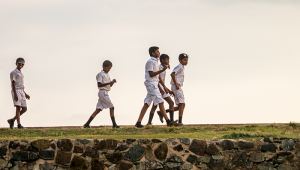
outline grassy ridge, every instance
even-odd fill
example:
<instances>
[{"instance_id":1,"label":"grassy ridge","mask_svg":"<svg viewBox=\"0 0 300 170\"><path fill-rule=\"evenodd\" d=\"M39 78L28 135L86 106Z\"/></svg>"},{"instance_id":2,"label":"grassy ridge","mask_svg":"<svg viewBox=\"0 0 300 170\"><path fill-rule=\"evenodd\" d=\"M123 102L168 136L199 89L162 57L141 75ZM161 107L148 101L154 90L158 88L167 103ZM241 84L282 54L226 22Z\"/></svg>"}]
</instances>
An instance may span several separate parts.
<instances>
[{"instance_id":1,"label":"grassy ridge","mask_svg":"<svg viewBox=\"0 0 300 170\"><path fill-rule=\"evenodd\" d=\"M234 126L224 125L194 126L172 127L163 127L161 126L147 127L139 129L130 126L120 129L113 129L110 127L101 127L88 129L76 128L55 128L33 129L26 129L22 130L16 129L13 130L4 128L0 128L0 139L17 140L49 139L58 139L62 138L79 139L102 139L100 138L112 139L144 138L154 139L153 138L163 139L168 138L188 138L211 139L217 139L226 138L237 139L241 138L246 139L260 139L263 137L277 137L300 138L299 129L300 131L300 124L291 123L283 125L281 124L259 125L254 124L252 125L238 125Z\"/></svg>"}]
</instances>

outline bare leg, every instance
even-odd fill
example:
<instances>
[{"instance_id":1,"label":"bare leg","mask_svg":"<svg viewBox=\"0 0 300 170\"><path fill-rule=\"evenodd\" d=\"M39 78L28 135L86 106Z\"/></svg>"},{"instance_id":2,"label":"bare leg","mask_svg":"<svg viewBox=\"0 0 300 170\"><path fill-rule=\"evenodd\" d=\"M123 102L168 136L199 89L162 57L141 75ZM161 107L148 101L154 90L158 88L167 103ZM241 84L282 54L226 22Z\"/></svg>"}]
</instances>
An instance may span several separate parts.
<instances>
[{"instance_id":1,"label":"bare leg","mask_svg":"<svg viewBox=\"0 0 300 170\"><path fill-rule=\"evenodd\" d=\"M151 107L150 113L154 113L157 108L157 104L156 106L152 105L152 109Z\"/></svg>"},{"instance_id":2,"label":"bare leg","mask_svg":"<svg viewBox=\"0 0 300 170\"><path fill-rule=\"evenodd\" d=\"M22 107L21 111L18 112L20 112L20 116L27 111L27 107ZM14 122L17 118L17 113L16 115L13 119ZM18 122L18 124L19 124L19 123Z\"/></svg>"},{"instance_id":3,"label":"bare leg","mask_svg":"<svg viewBox=\"0 0 300 170\"><path fill-rule=\"evenodd\" d=\"M20 111L21 107L20 106L16 106L16 115L13 119L15 120L16 117L18 125L20 124Z\"/></svg>"},{"instance_id":4,"label":"bare leg","mask_svg":"<svg viewBox=\"0 0 300 170\"><path fill-rule=\"evenodd\" d=\"M101 110L102 109L96 109L91 116L92 117L94 118Z\"/></svg>"},{"instance_id":5,"label":"bare leg","mask_svg":"<svg viewBox=\"0 0 300 170\"><path fill-rule=\"evenodd\" d=\"M175 107L174 106L174 111L178 111L179 110L179 106Z\"/></svg>"},{"instance_id":6,"label":"bare leg","mask_svg":"<svg viewBox=\"0 0 300 170\"><path fill-rule=\"evenodd\" d=\"M144 103L144 105L140 113L140 115L138 119L138 122L141 122L148 108L149 107L147 103Z\"/></svg>"},{"instance_id":7,"label":"bare leg","mask_svg":"<svg viewBox=\"0 0 300 170\"><path fill-rule=\"evenodd\" d=\"M113 117L114 117L114 107L110 108L110 116Z\"/></svg>"},{"instance_id":8,"label":"bare leg","mask_svg":"<svg viewBox=\"0 0 300 170\"><path fill-rule=\"evenodd\" d=\"M165 99L164 97L165 102L166 100L169 105L169 110L173 111L174 109L174 103L170 97L166 97Z\"/></svg>"},{"instance_id":9,"label":"bare leg","mask_svg":"<svg viewBox=\"0 0 300 170\"><path fill-rule=\"evenodd\" d=\"M183 116L183 112L185 108L185 103L180 103L179 108L179 116L182 117Z\"/></svg>"}]
</instances>

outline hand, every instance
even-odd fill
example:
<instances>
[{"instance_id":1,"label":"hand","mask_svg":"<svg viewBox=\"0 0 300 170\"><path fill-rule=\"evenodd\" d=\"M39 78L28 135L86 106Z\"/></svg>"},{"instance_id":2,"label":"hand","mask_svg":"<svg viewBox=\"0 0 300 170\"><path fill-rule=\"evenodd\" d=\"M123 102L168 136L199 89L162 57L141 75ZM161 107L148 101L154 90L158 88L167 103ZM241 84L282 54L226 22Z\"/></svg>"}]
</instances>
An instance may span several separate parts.
<instances>
[{"instance_id":1,"label":"hand","mask_svg":"<svg viewBox=\"0 0 300 170\"><path fill-rule=\"evenodd\" d=\"M109 83L110 85L111 86L116 82L112 81Z\"/></svg>"},{"instance_id":2,"label":"hand","mask_svg":"<svg viewBox=\"0 0 300 170\"><path fill-rule=\"evenodd\" d=\"M163 65L163 69L161 70L165 71L168 67L169 66Z\"/></svg>"},{"instance_id":3,"label":"hand","mask_svg":"<svg viewBox=\"0 0 300 170\"><path fill-rule=\"evenodd\" d=\"M178 89L179 91L179 87L180 88L178 84L176 86L177 91Z\"/></svg>"},{"instance_id":4,"label":"hand","mask_svg":"<svg viewBox=\"0 0 300 170\"><path fill-rule=\"evenodd\" d=\"M165 87L164 88L164 89L167 95L169 93L169 89Z\"/></svg>"},{"instance_id":5,"label":"hand","mask_svg":"<svg viewBox=\"0 0 300 170\"><path fill-rule=\"evenodd\" d=\"M14 97L15 102L16 101L18 101L18 96L16 94Z\"/></svg>"},{"instance_id":6,"label":"hand","mask_svg":"<svg viewBox=\"0 0 300 170\"><path fill-rule=\"evenodd\" d=\"M117 82L116 79L114 79L112 80L116 83Z\"/></svg>"},{"instance_id":7,"label":"hand","mask_svg":"<svg viewBox=\"0 0 300 170\"><path fill-rule=\"evenodd\" d=\"M169 90L169 94L172 96L174 96L174 93L173 92Z\"/></svg>"},{"instance_id":8,"label":"hand","mask_svg":"<svg viewBox=\"0 0 300 170\"><path fill-rule=\"evenodd\" d=\"M29 95L25 93L25 97L29 100L30 100L30 96Z\"/></svg>"}]
</instances>

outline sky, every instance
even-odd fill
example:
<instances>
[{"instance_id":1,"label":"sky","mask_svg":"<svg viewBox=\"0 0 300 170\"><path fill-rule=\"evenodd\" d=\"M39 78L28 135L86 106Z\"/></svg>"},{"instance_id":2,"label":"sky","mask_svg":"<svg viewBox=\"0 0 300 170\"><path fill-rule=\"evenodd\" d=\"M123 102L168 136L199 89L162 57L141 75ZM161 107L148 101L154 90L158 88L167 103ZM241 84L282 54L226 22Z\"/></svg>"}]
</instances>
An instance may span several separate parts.
<instances>
[{"instance_id":1,"label":"sky","mask_svg":"<svg viewBox=\"0 0 300 170\"><path fill-rule=\"evenodd\" d=\"M61 126L82 126L94 111L98 100L96 76L102 69L103 60L112 60L113 66L109 73L111 78L118 80L109 93L111 100L115 107L115 115L118 125L135 125L147 93L144 84L145 64L150 57L148 53L149 46L158 46L161 53L169 54L171 69L167 69L166 85L170 88L170 73L178 63L178 54L183 53L189 54L189 63L185 68L185 80L183 88L186 104L183 119L184 124L276 123L300 122L300 47L300 2L295 0L204 0L154 0L150 1L132 0L91 1L67 0L30 0L26 1L18 0L12 1L0 0L0 127L8 127L7 119L12 118L15 114L11 93L9 73L15 69L15 60L19 57L25 58L26 63L22 71L25 77L25 90L32 98L27 102L28 110L21 118L22 125L26 127ZM109 110L107 109L98 114L91 124L92 126L111 125ZM143 120L142 124L147 124L150 107ZM156 114L153 120L154 125L161 124ZM175 111L175 119L179 116Z\"/></svg>"}]
</instances>

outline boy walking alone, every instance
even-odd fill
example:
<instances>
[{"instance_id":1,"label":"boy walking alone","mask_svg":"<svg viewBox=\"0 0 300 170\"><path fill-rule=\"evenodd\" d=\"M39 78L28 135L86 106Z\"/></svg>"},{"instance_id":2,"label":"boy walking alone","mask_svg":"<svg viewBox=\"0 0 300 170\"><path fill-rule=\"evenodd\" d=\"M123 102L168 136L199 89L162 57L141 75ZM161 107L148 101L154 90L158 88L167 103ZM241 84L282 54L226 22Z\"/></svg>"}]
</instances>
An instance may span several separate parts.
<instances>
[{"instance_id":1,"label":"boy walking alone","mask_svg":"<svg viewBox=\"0 0 300 170\"><path fill-rule=\"evenodd\" d=\"M99 73L98 73L96 77L98 89L99 89L98 96L99 97L96 109L93 113L89 119L84 125L83 127L86 128L90 128L90 124L97 114L104 109L109 108L110 110L110 114L113 125L113 128L121 128L116 124L114 114L114 107L108 95L108 91L110 91L110 89L114 84L116 81L114 78L112 82L110 79L110 77L108 73L112 67L112 63L108 60L105 60L103 63L103 70Z\"/></svg>"},{"instance_id":2,"label":"boy walking alone","mask_svg":"<svg viewBox=\"0 0 300 170\"><path fill-rule=\"evenodd\" d=\"M183 87L184 77L184 65L185 67L188 63L188 55L184 53L183 53L179 55L179 60L180 64L176 66L171 74L171 79L172 77L171 84L171 90L173 91L176 105L178 105L178 107L175 107L174 110L175 111L179 110L179 121L177 125L178 126L183 126L182 119L183 113L185 106L185 100L182 88Z\"/></svg>"},{"instance_id":3,"label":"boy walking alone","mask_svg":"<svg viewBox=\"0 0 300 170\"><path fill-rule=\"evenodd\" d=\"M23 58L19 58L16 60L16 64L17 68L10 73L10 77L12 90L11 92L13 100L14 105L16 108L16 115L14 118L7 120L11 129L15 128L14 127L14 122L17 118L18 128L20 129L24 129L20 122L20 116L26 112L27 110L27 108L26 99L30 99L30 96L23 90L25 89L24 84L24 76L21 70L24 66L25 65L25 61Z\"/></svg>"},{"instance_id":4,"label":"boy walking alone","mask_svg":"<svg viewBox=\"0 0 300 170\"><path fill-rule=\"evenodd\" d=\"M146 79L144 83L146 87L147 91L147 95L144 101L144 105L140 113L140 114L139 118L135 126L139 128L142 128L141 122L149 106L150 106L153 100L153 105L155 106L159 105L160 110L166 121L168 126L172 126L178 122L174 121L170 121L166 113L164 106L163 99L158 87L158 83L160 82L167 94L169 91L164 84L161 79L159 75L159 74L167 69L167 65L163 65L163 69L161 71L159 68L158 59L160 56L159 48L154 46L149 48L149 54L151 57L147 62L145 68L145 79Z\"/></svg>"}]
</instances>

